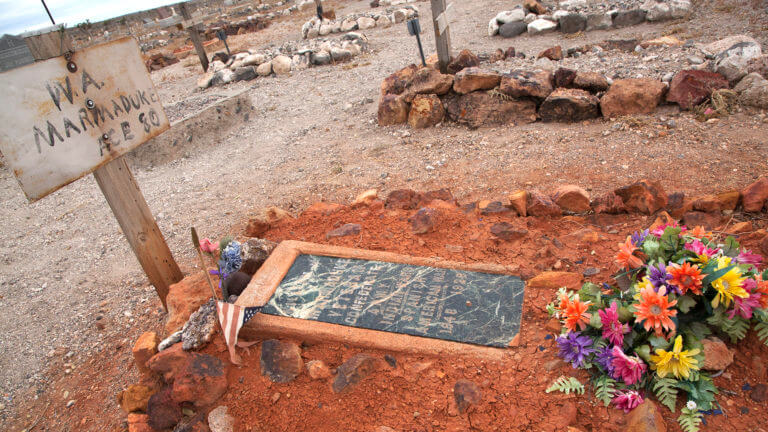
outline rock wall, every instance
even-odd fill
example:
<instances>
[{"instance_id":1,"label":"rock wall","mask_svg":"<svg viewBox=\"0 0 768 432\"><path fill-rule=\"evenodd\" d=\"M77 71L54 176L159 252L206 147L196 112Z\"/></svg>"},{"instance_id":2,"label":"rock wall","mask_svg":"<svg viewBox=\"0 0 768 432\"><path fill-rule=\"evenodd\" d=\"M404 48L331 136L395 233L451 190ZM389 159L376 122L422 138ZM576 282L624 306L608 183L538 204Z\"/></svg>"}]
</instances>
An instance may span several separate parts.
<instances>
[{"instance_id":1,"label":"rock wall","mask_svg":"<svg viewBox=\"0 0 768 432\"><path fill-rule=\"evenodd\" d=\"M365 30L377 27L388 27L396 23L401 23L408 19L414 18L418 17L418 10L415 6L409 5L402 5L404 6L391 7L382 12L371 12L352 14L333 20L323 19L322 21L316 16L305 23L302 27L301 31L303 39L309 39L334 33L344 33L357 30Z\"/></svg>"}]
</instances>

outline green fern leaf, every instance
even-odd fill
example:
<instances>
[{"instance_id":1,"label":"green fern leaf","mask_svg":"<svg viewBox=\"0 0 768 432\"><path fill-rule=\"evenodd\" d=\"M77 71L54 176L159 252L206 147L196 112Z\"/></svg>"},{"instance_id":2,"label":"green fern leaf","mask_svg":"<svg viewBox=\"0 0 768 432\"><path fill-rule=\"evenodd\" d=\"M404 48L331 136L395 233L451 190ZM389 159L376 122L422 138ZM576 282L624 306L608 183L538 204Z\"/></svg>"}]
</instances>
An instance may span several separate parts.
<instances>
[{"instance_id":1,"label":"green fern leaf","mask_svg":"<svg viewBox=\"0 0 768 432\"><path fill-rule=\"evenodd\" d=\"M724 320L720 328L730 337L732 344L746 337L747 332L749 329L749 322L741 317L734 317L734 320Z\"/></svg>"},{"instance_id":2,"label":"green fern leaf","mask_svg":"<svg viewBox=\"0 0 768 432\"><path fill-rule=\"evenodd\" d=\"M575 394L584 394L585 390L584 386L577 378L571 377L560 376L550 387L546 389L546 394L555 391L559 391L569 395L572 391Z\"/></svg>"},{"instance_id":3,"label":"green fern leaf","mask_svg":"<svg viewBox=\"0 0 768 432\"><path fill-rule=\"evenodd\" d=\"M611 378L606 375L602 375L595 379L593 383L596 398L604 403L604 406L608 406L613 398L615 394L617 381Z\"/></svg>"},{"instance_id":4,"label":"green fern leaf","mask_svg":"<svg viewBox=\"0 0 768 432\"><path fill-rule=\"evenodd\" d=\"M681 410L681 414L678 418L678 422L684 432L699 432L701 423L703 415L696 410L690 410L686 408Z\"/></svg>"},{"instance_id":5,"label":"green fern leaf","mask_svg":"<svg viewBox=\"0 0 768 432\"><path fill-rule=\"evenodd\" d=\"M768 345L768 324L764 323L760 323L756 324L754 328L757 333L758 338L766 345Z\"/></svg>"},{"instance_id":6,"label":"green fern leaf","mask_svg":"<svg viewBox=\"0 0 768 432\"><path fill-rule=\"evenodd\" d=\"M660 403L670 409L670 411L675 412L678 392L677 381L670 378L658 378L654 379L653 390Z\"/></svg>"}]
</instances>

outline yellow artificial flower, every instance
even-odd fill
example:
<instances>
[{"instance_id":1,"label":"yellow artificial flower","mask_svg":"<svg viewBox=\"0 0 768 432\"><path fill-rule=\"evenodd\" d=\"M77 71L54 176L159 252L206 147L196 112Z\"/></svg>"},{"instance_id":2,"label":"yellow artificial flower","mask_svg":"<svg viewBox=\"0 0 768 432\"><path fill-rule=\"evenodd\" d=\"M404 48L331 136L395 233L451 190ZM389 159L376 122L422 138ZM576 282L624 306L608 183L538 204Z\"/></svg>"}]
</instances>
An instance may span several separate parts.
<instances>
[{"instance_id":1,"label":"yellow artificial flower","mask_svg":"<svg viewBox=\"0 0 768 432\"><path fill-rule=\"evenodd\" d=\"M673 351L669 352L662 349L656 349L656 355L650 355L652 369L656 370L659 377L663 378L670 374L674 375L678 379L682 378L689 379L691 370L699 370L698 360L692 357L700 353L700 349L682 350L682 336L678 335L674 341Z\"/></svg>"},{"instance_id":2,"label":"yellow artificial flower","mask_svg":"<svg viewBox=\"0 0 768 432\"><path fill-rule=\"evenodd\" d=\"M641 295L640 293L646 289L650 289L656 291L648 276L644 276L641 281L638 282L635 287L635 293L633 297L635 301L641 301Z\"/></svg>"},{"instance_id":3,"label":"yellow artificial flower","mask_svg":"<svg viewBox=\"0 0 768 432\"><path fill-rule=\"evenodd\" d=\"M734 297L746 298L750 295L743 287L744 277L742 277L738 267L734 267L725 274L716 280L712 282L712 286L717 292L711 303L715 309L721 302L726 308L729 307ZM724 256L718 259L718 263L717 270L720 270L731 265L731 257Z\"/></svg>"}]
</instances>

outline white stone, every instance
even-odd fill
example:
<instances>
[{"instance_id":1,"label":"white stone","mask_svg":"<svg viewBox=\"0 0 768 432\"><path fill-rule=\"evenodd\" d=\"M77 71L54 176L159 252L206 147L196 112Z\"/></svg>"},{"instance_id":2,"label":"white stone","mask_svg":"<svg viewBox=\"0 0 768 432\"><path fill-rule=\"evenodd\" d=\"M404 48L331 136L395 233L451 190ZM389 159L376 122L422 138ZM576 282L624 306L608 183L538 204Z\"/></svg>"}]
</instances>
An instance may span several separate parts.
<instances>
[{"instance_id":1,"label":"white stone","mask_svg":"<svg viewBox=\"0 0 768 432\"><path fill-rule=\"evenodd\" d=\"M570 12L566 10L557 10L552 14L552 18L556 21L559 21L561 18L570 14Z\"/></svg>"},{"instance_id":2,"label":"white stone","mask_svg":"<svg viewBox=\"0 0 768 432\"><path fill-rule=\"evenodd\" d=\"M225 68L214 73L213 84L227 84L234 81L235 75L234 71Z\"/></svg>"},{"instance_id":3,"label":"white stone","mask_svg":"<svg viewBox=\"0 0 768 432\"><path fill-rule=\"evenodd\" d=\"M532 35L544 33L551 32L555 31L557 27L557 23L555 22L544 19L538 19L528 24L528 33Z\"/></svg>"},{"instance_id":4,"label":"white stone","mask_svg":"<svg viewBox=\"0 0 768 432\"><path fill-rule=\"evenodd\" d=\"M329 34L332 33L333 26L327 24L323 24L320 28L318 32L318 33L320 36L324 36Z\"/></svg>"},{"instance_id":5,"label":"white stone","mask_svg":"<svg viewBox=\"0 0 768 432\"><path fill-rule=\"evenodd\" d=\"M555 65L549 58L543 57L538 59L537 59L534 65L536 68L546 70L553 70L555 69Z\"/></svg>"},{"instance_id":6,"label":"white stone","mask_svg":"<svg viewBox=\"0 0 768 432\"><path fill-rule=\"evenodd\" d=\"M365 30L368 29L373 28L376 26L376 22L373 18L367 17L360 17L357 21L358 28L361 30Z\"/></svg>"},{"instance_id":7,"label":"white stone","mask_svg":"<svg viewBox=\"0 0 768 432\"><path fill-rule=\"evenodd\" d=\"M271 62L266 62L264 63L263 63L257 67L257 74L260 76L269 76L272 72L272 66Z\"/></svg>"},{"instance_id":8,"label":"white stone","mask_svg":"<svg viewBox=\"0 0 768 432\"><path fill-rule=\"evenodd\" d=\"M308 32L306 38L309 39L315 38L319 36L319 31L318 29L313 27Z\"/></svg>"},{"instance_id":9,"label":"white stone","mask_svg":"<svg viewBox=\"0 0 768 432\"><path fill-rule=\"evenodd\" d=\"M691 11L691 2L688 0L672 0L669 2L673 19L677 19L687 17Z\"/></svg>"},{"instance_id":10,"label":"white stone","mask_svg":"<svg viewBox=\"0 0 768 432\"><path fill-rule=\"evenodd\" d=\"M253 54L249 55L243 59L243 65L246 66L255 66L263 63L267 60L266 59L264 55L259 53L255 53L257 54Z\"/></svg>"},{"instance_id":11,"label":"white stone","mask_svg":"<svg viewBox=\"0 0 768 432\"><path fill-rule=\"evenodd\" d=\"M499 33L499 29L500 27L496 18L495 17L490 20L488 27L488 35L490 36L494 36L498 34Z\"/></svg>"},{"instance_id":12,"label":"white stone","mask_svg":"<svg viewBox=\"0 0 768 432\"><path fill-rule=\"evenodd\" d=\"M211 431L212 432L233 432L235 420L232 416L228 414L228 408L225 406L219 406L210 412L208 416L208 425Z\"/></svg>"},{"instance_id":13,"label":"white stone","mask_svg":"<svg viewBox=\"0 0 768 432\"><path fill-rule=\"evenodd\" d=\"M561 8L566 9L570 9L587 6L587 1L585 0L564 0L559 3L559 4Z\"/></svg>"},{"instance_id":14,"label":"white stone","mask_svg":"<svg viewBox=\"0 0 768 432\"><path fill-rule=\"evenodd\" d=\"M734 85L735 83L747 74L746 68L749 61L762 55L761 47L758 43L743 42L732 46L715 57L715 71L723 75Z\"/></svg>"},{"instance_id":15,"label":"white stone","mask_svg":"<svg viewBox=\"0 0 768 432\"><path fill-rule=\"evenodd\" d=\"M521 8L515 8L515 9L507 11L500 12L495 18L500 25L502 25L511 22L523 21L525 17L525 11Z\"/></svg>"},{"instance_id":16,"label":"white stone","mask_svg":"<svg viewBox=\"0 0 768 432\"><path fill-rule=\"evenodd\" d=\"M739 99L742 104L764 109L768 109L768 81L758 74L753 72L745 76L733 89L739 94Z\"/></svg>"},{"instance_id":17,"label":"white stone","mask_svg":"<svg viewBox=\"0 0 768 432\"><path fill-rule=\"evenodd\" d=\"M244 52L234 54L235 60L244 60L249 54L250 53Z\"/></svg>"},{"instance_id":18,"label":"white stone","mask_svg":"<svg viewBox=\"0 0 768 432\"><path fill-rule=\"evenodd\" d=\"M392 20L396 23L401 23L405 21L406 17L406 13L402 10L397 10L393 12L393 16Z\"/></svg>"},{"instance_id":19,"label":"white stone","mask_svg":"<svg viewBox=\"0 0 768 432\"><path fill-rule=\"evenodd\" d=\"M346 32L351 31L357 29L358 25L356 20L351 19L347 19L342 22L341 26L341 30L342 32Z\"/></svg>"},{"instance_id":20,"label":"white stone","mask_svg":"<svg viewBox=\"0 0 768 432\"><path fill-rule=\"evenodd\" d=\"M529 24L537 19L538 17L537 15L533 13L530 13L526 15L523 21L525 24Z\"/></svg>"},{"instance_id":21,"label":"white stone","mask_svg":"<svg viewBox=\"0 0 768 432\"><path fill-rule=\"evenodd\" d=\"M278 76L290 74L291 70L291 58L283 55L279 55L273 59L271 63L273 72Z\"/></svg>"},{"instance_id":22,"label":"white stone","mask_svg":"<svg viewBox=\"0 0 768 432\"><path fill-rule=\"evenodd\" d=\"M214 76L214 72L206 72L198 79L197 84L198 88L203 89L210 87Z\"/></svg>"},{"instance_id":23,"label":"white stone","mask_svg":"<svg viewBox=\"0 0 768 432\"><path fill-rule=\"evenodd\" d=\"M209 66L209 71L213 72L217 72L226 68L226 65L222 62L218 60L211 62Z\"/></svg>"},{"instance_id":24,"label":"white stone","mask_svg":"<svg viewBox=\"0 0 768 432\"><path fill-rule=\"evenodd\" d=\"M392 23L388 17L384 15L382 15L377 19L376 24L377 27L387 28L391 26L393 24Z\"/></svg>"},{"instance_id":25,"label":"white stone","mask_svg":"<svg viewBox=\"0 0 768 432\"><path fill-rule=\"evenodd\" d=\"M362 50L361 49L359 45L355 43L351 43L345 48L348 50L352 53L352 56L356 56L360 54Z\"/></svg>"},{"instance_id":26,"label":"white stone","mask_svg":"<svg viewBox=\"0 0 768 432\"><path fill-rule=\"evenodd\" d=\"M587 22L586 31L610 29L612 26L612 19L610 15L606 13L600 12L595 12L597 13L587 15Z\"/></svg>"},{"instance_id":27,"label":"white stone","mask_svg":"<svg viewBox=\"0 0 768 432\"><path fill-rule=\"evenodd\" d=\"M348 50L336 47L333 47L330 52L331 56L334 61L344 61L348 60L352 58L352 53Z\"/></svg>"}]
</instances>

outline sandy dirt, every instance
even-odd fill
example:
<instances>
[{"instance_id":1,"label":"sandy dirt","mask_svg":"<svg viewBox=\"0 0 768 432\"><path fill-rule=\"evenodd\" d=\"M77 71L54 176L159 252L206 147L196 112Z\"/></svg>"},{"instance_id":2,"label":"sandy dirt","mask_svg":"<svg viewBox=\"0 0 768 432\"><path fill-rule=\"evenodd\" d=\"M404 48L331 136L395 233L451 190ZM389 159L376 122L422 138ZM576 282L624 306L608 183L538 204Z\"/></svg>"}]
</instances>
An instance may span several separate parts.
<instances>
[{"instance_id":1,"label":"sandy dirt","mask_svg":"<svg viewBox=\"0 0 768 432\"><path fill-rule=\"evenodd\" d=\"M217 136L189 137L188 148L176 161L135 165L134 174L183 272L193 272L196 266L188 233L191 225L210 238L236 232L246 219L267 205L277 205L295 213L320 200L347 202L364 189L375 188L385 192L404 187L425 190L447 187L463 202L484 198L501 199L516 188L551 190L560 183L575 183L596 194L644 177L659 179L668 192L706 193L742 187L768 171L768 124L763 113L746 111L713 123L701 123L669 106L621 131L614 128L626 120L600 120L570 125L536 123L520 127L471 130L451 124L417 132L406 127L377 127L375 119L381 79L418 58L415 42L403 25L366 31L372 50L346 65L312 68L279 78L272 77L200 92L194 88L199 71L183 62L151 74L173 120L182 119L242 90L253 106L248 120L222 130ZM165 315L92 177L87 177L33 204L27 203L10 170L0 168L0 245L0 423L28 427L37 419L44 430L104 430L100 423L72 424L67 409L81 418L123 419L113 395L136 377L129 375L130 345L141 332L161 325ZM650 38L668 33L706 43L733 34L748 33L765 45L768 25L764 9L753 10L747 2L699 2L689 22L650 24L565 38L560 34L512 39L488 38L487 21L510 3L493 1L455 2L451 27L453 48L485 53L510 46L532 55L557 43L566 48L618 37ZM237 44L260 46L299 38L299 27L309 14L277 21L262 32L234 37ZM416 3L422 12L423 41L426 48L435 45L426 1ZM337 2L337 15L369 9L367 1ZM65 403L93 387L90 396L100 404L83 411L81 399L68 409ZM78 379L86 379L87 387L78 386ZM674 118L675 128L666 126Z\"/></svg>"}]
</instances>

